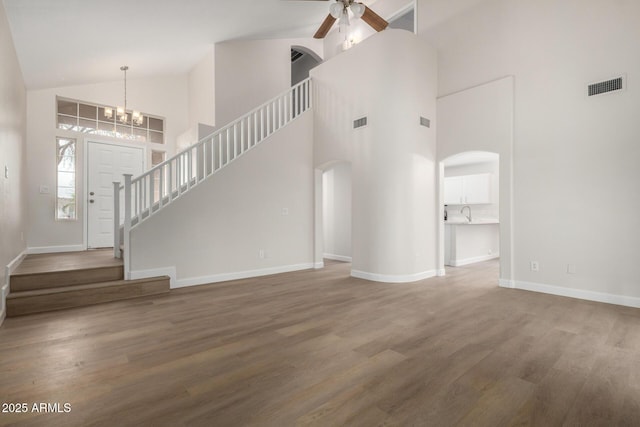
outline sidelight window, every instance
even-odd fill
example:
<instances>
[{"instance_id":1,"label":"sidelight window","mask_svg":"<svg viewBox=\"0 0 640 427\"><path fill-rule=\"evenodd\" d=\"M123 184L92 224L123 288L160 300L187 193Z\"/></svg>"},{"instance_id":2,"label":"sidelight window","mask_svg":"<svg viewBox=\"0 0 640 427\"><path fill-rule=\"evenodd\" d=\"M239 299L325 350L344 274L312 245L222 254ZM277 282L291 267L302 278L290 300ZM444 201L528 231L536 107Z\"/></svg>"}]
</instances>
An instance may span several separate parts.
<instances>
[{"instance_id":1,"label":"sidelight window","mask_svg":"<svg viewBox=\"0 0 640 427\"><path fill-rule=\"evenodd\" d=\"M56 158L57 162L56 206L56 219L63 220L73 220L77 219L76 199L76 153L77 145L75 139L58 137L56 138L57 152Z\"/></svg>"}]
</instances>

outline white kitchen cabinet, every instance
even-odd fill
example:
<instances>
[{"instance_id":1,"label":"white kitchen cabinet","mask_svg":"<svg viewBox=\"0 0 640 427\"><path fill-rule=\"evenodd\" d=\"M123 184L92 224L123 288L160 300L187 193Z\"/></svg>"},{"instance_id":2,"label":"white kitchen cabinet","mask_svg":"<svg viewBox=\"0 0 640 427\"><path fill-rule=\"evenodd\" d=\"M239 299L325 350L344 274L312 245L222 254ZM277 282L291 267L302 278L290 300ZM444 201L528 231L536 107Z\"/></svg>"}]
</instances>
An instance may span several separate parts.
<instances>
[{"instance_id":1,"label":"white kitchen cabinet","mask_svg":"<svg viewBox=\"0 0 640 427\"><path fill-rule=\"evenodd\" d=\"M487 173L481 174L467 175L451 177L446 177L444 181L444 190L445 194L444 199L445 204L449 205L472 204L491 204L491 193L490 189L491 181L491 175Z\"/></svg>"},{"instance_id":2,"label":"white kitchen cabinet","mask_svg":"<svg viewBox=\"0 0 640 427\"><path fill-rule=\"evenodd\" d=\"M463 176L458 176L456 177L449 177L445 178L444 183L444 203L450 205L458 204L462 203L464 197L463 190Z\"/></svg>"}]
</instances>

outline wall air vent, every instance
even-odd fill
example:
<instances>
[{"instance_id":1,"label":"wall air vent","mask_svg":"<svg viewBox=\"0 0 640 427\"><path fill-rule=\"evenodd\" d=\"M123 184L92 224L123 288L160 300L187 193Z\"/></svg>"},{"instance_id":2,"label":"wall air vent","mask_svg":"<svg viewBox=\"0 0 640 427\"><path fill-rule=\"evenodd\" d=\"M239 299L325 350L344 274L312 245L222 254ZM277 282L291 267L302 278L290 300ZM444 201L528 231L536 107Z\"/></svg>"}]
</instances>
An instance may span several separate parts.
<instances>
[{"instance_id":1,"label":"wall air vent","mask_svg":"<svg viewBox=\"0 0 640 427\"><path fill-rule=\"evenodd\" d=\"M356 129L364 127L368 124L367 118L366 116L355 120L354 120L353 124L353 128Z\"/></svg>"},{"instance_id":2,"label":"wall air vent","mask_svg":"<svg viewBox=\"0 0 640 427\"><path fill-rule=\"evenodd\" d=\"M593 96L612 92L616 91L620 91L624 89L624 79L622 76L616 78L605 81L594 83L588 85L588 96Z\"/></svg>"},{"instance_id":3,"label":"wall air vent","mask_svg":"<svg viewBox=\"0 0 640 427\"><path fill-rule=\"evenodd\" d=\"M426 118L421 116L420 119L420 125L425 127L430 128L430 120Z\"/></svg>"}]
</instances>

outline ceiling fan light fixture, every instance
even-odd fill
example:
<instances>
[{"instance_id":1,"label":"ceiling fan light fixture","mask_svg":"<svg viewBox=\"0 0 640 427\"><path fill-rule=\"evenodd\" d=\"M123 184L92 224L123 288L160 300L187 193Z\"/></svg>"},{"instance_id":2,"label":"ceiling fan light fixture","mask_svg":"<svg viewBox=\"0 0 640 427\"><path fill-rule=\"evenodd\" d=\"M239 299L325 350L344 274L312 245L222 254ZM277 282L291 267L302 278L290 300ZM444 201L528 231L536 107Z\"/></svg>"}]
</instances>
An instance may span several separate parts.
<instances>
[{"instance_id":1,"label":"ceiling fan light fixture","mask_svg":"<svg viewBox=\"0 0 640 427\"><path fill-rule=\"evenodd\" d=\"M365 11L365 6L361 3L357 3L355 2L351 4L350 8L355 18L357 19L362 17Z\"/></svg>"},{"instance_id":2,"label":"ceiling fan light fixture","mask_svg":"<svg viewBox=\"0 0 640 427\"><path fill-rule=\"evenodd\" d=\"M330 15L336 19L340 18L344 10L344 5L340 2L336 2L330 6Z\"/></svg>"}]
</instances>

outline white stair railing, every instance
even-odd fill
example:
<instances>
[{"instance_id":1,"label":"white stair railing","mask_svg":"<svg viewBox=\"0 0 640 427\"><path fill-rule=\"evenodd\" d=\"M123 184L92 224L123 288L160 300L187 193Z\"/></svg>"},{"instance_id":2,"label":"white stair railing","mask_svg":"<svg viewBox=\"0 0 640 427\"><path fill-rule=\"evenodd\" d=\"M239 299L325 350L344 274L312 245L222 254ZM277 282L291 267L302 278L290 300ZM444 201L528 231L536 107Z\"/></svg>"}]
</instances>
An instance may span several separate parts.
<instances>
[{"instance_id":1,"label":"white stair railing","mask_svg":"<svg viewBox=\"0 0 640 427\"><path fill-rule=\"evenodd\" d=\"M114 182L114 256L120 257L120 243L124 246L125 276L128 272L129 248L129 234L131 230L167 206L228 164L235 160L312 107L312 97L311 79L306 79L285 92L270 100L169 159L136 178L126 174L124 186ZM124 203L124 218L120 218L120 205ZM120 229L124 231L121 236Z\"/></svg>"}]
</instances>

